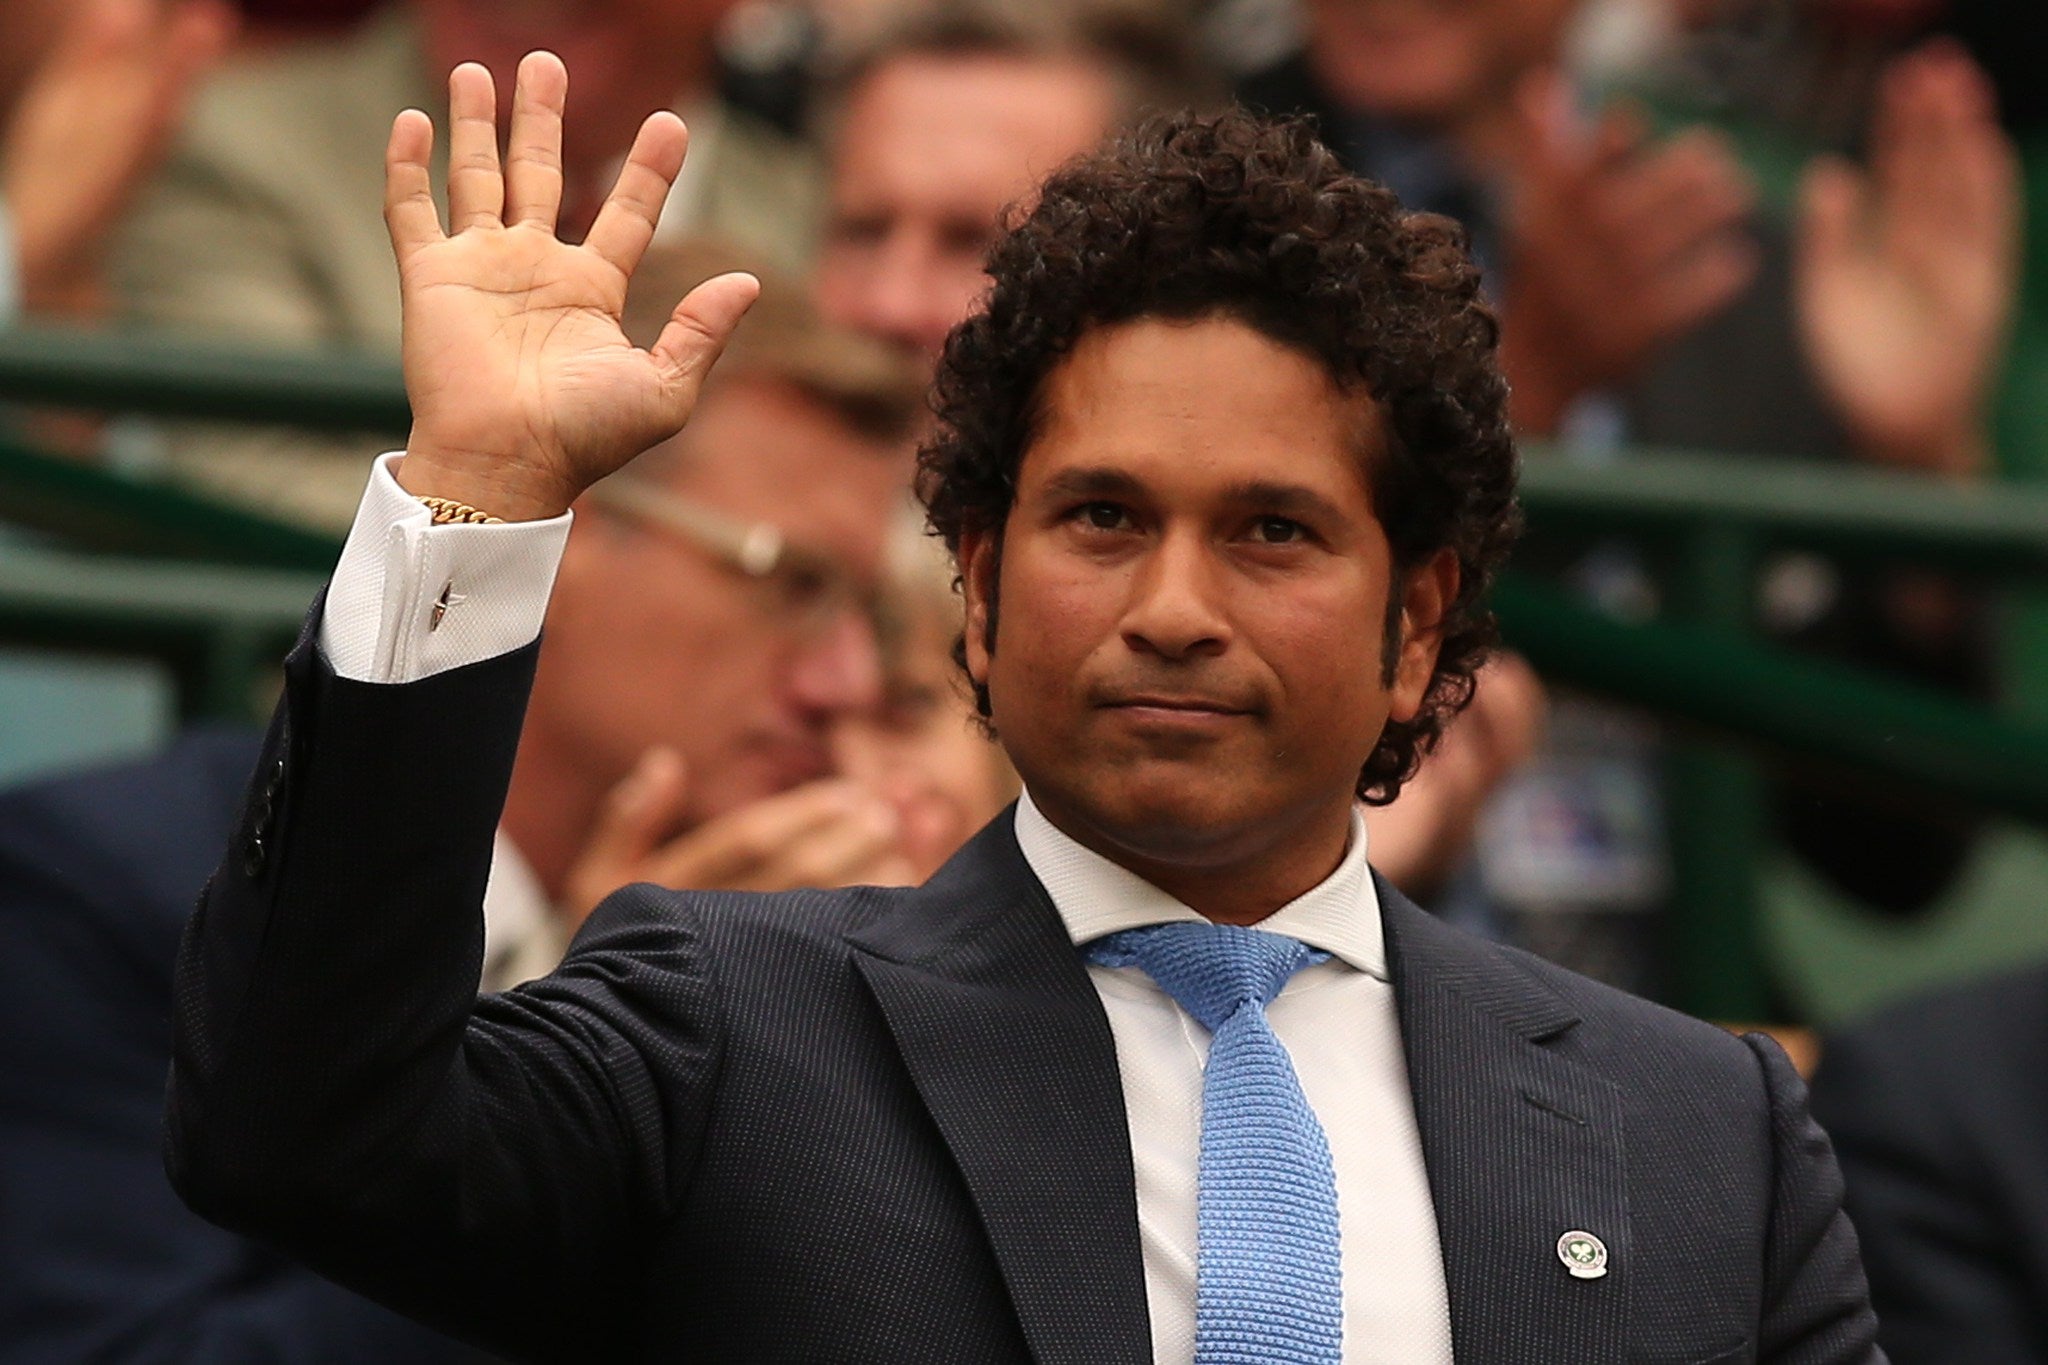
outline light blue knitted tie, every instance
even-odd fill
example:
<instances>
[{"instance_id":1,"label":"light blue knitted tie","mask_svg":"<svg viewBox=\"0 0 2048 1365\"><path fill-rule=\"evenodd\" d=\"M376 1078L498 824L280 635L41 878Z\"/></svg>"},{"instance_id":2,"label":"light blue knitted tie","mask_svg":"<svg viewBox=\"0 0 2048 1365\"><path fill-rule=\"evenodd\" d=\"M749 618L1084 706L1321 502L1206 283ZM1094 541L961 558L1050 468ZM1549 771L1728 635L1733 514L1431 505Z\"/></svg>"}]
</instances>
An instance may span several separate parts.
<instances>
[{"instance_id":1,"label":"light blue knitted tie","mask_svg":"<svg viewBox=\"0 0 2048 1365\"><path fill-rule=\"evenodd\" d=\"M1195 1365L1334 1365L1342 1359L1342 1304L1337 1193L1329 1145L1284 1048L1266 1021L1265 1008L1295 972L1329 956L1292 938L1233 925L1175 922L1112 934L1087 946L1090 960L1110 967L1138 966L1213 1035L1203 1086L1203 1114L1199 1157Z\"/></svg>"}]
</instances>

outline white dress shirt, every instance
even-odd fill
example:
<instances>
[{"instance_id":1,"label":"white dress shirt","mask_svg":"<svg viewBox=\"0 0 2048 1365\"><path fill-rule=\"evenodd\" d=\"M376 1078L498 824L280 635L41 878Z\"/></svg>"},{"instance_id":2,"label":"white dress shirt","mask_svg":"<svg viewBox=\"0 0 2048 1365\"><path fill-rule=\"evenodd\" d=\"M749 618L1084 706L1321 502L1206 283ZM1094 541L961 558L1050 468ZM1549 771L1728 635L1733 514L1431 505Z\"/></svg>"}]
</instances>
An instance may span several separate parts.
<instances>
[{"instance_id":1,"label":"white dress shirt","mask_svg":"<svg viewBox=\"0 0 2048 1365\"><path fill-rule=\"evenodd\" d=\"M1332 954L1289 980L1266 1012L1328 1137L1339 1192L1345 1361L1435 1365L1452 1359L1442 1256L1385 957L1379 903L1367 870L1364 820L1355 814L1347 855L1332 876L1258 925ZM396 484L389 455L378 460L330 587L318 644L338 675L366 682L409 682L521 647L537 637L571 518L522 523L432 525L428 511ZM1089 966L1115 1040L1132 1142L1142 1249L1155 1358L1164 1365L1192 1361L1194 1347L1197 1162L1207 1033L1139 969ZM1075 843L1048 823L1026 793L1019 802L1015 831L1022 850L1078 946L1122 929L1201 916L1134 874Z\"/></svg>"},{"instance_id":2,"label":"white dress shirt","mask_svg":"<svg viewBox=\"0 0 2048 1365\"><path fill-rule=\"evenodd\" d=\"M1332 956L1295 974L1266 1011L1329 1141L1339 1195L1344 1361L1431 1365L1452 1360L1446 1289L1435 1217L1386 966L1379 905L1367 868L1365 823L1355 812L1347 855L1328 879L1260 922L1257 928L1296 938ZM1196 1191L1202 1084L1210 1035L1139 968L1087 967L1106 1009L1117 1051L1133 1151L1141 1238L1155 1358L1160 1363L1192 1361L1194 1351L1197 1226ZM1059 832L1025 792L1017 806L1018 844L1078 946L1123 929L1202 916L1171 896Z\"/></svg>"}]
</instances>

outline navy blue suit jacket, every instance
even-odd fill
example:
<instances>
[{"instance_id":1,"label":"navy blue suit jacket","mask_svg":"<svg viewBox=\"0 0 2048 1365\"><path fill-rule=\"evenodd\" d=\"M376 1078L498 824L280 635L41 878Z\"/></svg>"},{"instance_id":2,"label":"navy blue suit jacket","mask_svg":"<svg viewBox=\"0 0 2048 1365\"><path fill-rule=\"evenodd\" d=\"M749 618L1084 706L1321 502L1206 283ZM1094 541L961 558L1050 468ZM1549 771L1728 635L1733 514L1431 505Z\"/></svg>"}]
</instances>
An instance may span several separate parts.
<instances>
[{"instance_id":1,"label":"navy blue suit jacket","mask_svg":"<svg viewBox=\"0 0 2048 1365\"><path fill-rule=\"evenodd\" d=\"M440 1362L457 1358L455 1345L319 1277L282 1256L204 1222L180 1204L164 1175L161 1156L162 1102L170 1052L171 977L178 935L231 829L259 744L254 732L193 735L156 759L0 792L0 1362Z\"/></svg>"},{"instance_id":2,"label":"navy blue suit jacket","mask_svg":"<svg viewBox=\"0 0 2048 1365\"><path fill-rule=\"evenodd\" d=\"M1850 1213L1862 1235L1886 1350L1902 1365L2048 1365L2048 964L1968 983L1904 1002L1825 1040L1813 1101L1839 1142Z\"/></svg>"},{"instance_id":3,"label":"navy blue suit jacket","mask_svg":"<svg viewBox=\"0 0 2048 1365\"><path fill-rule=\"evenodd\" d=\"M502 995L477 998L481 898L536 650L395 687L341 681L302 643L240 828L181 949L169 1135L173 1180L207 1216L280 1241L340 1279L456 1333L525 1359L1135 1364L1151 1357L1130 1142L1113 1041L1099 996L1003 815L923 887L748 896L627 888L598 908L557 973ZM1389 965L1440 1231L1455 1352L1468 1362L1863 1365L1882 1359L1831 1153L1782 1054L1449 929L1382 885ZM1594 1231L1612 1252L1605 1278L1573 1279L1554 1250L1566 1229Z\"/></svg>"}]
</instances>

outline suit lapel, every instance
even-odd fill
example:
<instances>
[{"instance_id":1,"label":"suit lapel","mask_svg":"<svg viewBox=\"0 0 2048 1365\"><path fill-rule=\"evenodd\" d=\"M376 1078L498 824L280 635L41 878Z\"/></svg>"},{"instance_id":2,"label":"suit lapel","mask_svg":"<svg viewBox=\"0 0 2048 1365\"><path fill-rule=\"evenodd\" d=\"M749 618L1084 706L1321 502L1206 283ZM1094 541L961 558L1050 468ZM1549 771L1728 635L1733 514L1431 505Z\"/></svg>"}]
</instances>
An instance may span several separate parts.
<instances>
[{"instance_id":1,"label":"suit lapel","mask_svg":"<svg viewBox=\"0 0 2048 1365\"><path fill-rule=\"evenodd\" d=\"M1057 913L1022 859L1007 815L993 823L895 914L858 934L856 962L883 1012L910 1074L967 1182L1034 1356L1041 1362L1140 1362L1150 1360L1149 1328L1124 1099L1108 1020Z\"/></svg>"},{"instance_id":2,"label":"suit lapel","mask_svg":"<svg viewBox=\"0 0 2048 1365\"><path fill-rule=\"evenodd\" d=\"M1544 1045L1571 1029L1578 1018L1562 999L1498 949L1448 928L1381 882L1389 961L1444 1258L1455 1357L1461 1360L1553 1360L1593 1365L1624 1360L1630 1256L1621 1097L1610 1083ZM1593 1233L1608 1249L1607 1273L1600 1278L1574 1279L1557 1255L1558 1239L1569 1230Z\"/></svg>"}]
</instances>

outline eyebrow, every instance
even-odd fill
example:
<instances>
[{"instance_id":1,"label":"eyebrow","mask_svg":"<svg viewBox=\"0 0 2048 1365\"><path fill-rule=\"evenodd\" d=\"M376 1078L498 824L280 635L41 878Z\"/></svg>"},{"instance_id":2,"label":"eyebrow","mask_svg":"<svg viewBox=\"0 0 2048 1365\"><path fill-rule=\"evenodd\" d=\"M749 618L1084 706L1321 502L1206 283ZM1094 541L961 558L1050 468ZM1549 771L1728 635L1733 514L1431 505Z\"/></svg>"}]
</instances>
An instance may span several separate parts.
<instances>
[{"instance_id":1,"label":"eyebrow","mask_svg":"<svg viewBox=\"0 0 2048 1365\"><path fill-rule=\"evenodd\" d=\"M1224 498L1233 505L1251 507L1275 515L1306 519L1341 520L1342 512L1322 494L1301 485L1268 480L1253 480L1231 485L1224 490ZM1145 483L1122 470L1108 467L1088 466L1066 469L1046 480L1042 495L1053 500L1102 498L1135 499L1145 496Z\"/></svg>"}]
</instances>

